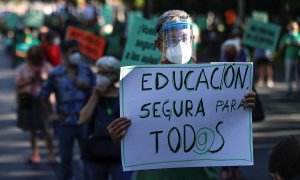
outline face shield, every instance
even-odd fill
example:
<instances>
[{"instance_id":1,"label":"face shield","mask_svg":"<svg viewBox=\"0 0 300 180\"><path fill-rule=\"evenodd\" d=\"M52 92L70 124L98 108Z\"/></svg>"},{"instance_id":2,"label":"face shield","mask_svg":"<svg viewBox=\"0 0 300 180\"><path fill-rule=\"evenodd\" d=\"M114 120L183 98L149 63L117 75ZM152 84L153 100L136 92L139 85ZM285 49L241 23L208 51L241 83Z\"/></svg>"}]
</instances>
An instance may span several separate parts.
<instances>
[{"instance_id":1,"label":"face shield","mask_svg":"<svg viewBox=\"0 0 300 180\"><path fill-rule=\"evenodd\" d=\"M194 40L192 24L188 22L171 22L173 23L168 23L164 25L158 33L158 38L160 41L162 45L161 46L161 52L164 57L169 61L172 63L177 64L187 64L190 60L195 59L195 52L193 46L193 38Z\"/></svg>"}]
</instances>

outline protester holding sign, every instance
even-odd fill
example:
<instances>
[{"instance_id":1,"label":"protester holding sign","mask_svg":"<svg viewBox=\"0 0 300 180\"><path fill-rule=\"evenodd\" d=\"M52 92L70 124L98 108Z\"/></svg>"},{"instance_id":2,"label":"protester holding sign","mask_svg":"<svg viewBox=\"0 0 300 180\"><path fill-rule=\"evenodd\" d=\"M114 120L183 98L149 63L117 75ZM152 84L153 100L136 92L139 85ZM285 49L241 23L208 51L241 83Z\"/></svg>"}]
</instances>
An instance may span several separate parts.
<instances>
[{"instance_id":1,"label":"protester holding sign","mask_svg":"<svg viewBox=\"0 0 300 180\"><path fill-rule=\"evenodd\" d=\"M125 172L122 171L121 156L121 152L120 147L113 142L107 133L106 128L112 121L118 117L120 113L119 104L119 90L115 83L118 81L120 69L120 61L111 56L104 56L98 60L96 64L97 68L96 85L88 102L80 112L80 124L88 123L89 127L88 134L88 138L86 139L82 157L85 161L87 166L88 178L90 180L108 180L110 175L112 176L112 180L129 180L131 173Z\"/></svg>"},{"instance_id":2,"label":"protester holding sign","mask_svg":"<svg viewBox=\"0 0 300 180\"><path fill-rule=\"evenodd\" d=\"M284 50L285 58L285 62L284 60L285 66L285 80L287 84L287 95L290 95L292 91L292 74L294 70L295 72L295 78L297 86L297 91L299 91L300 89L300 82L298 74L298 68L297 70L299 57L298 53L300 49L300 41L299 26L297 22L293 20L288 26L288 28L289 32L283 36L280 42L280 45L279 50Z\"/></svg>"},{"instance_id":3,"label":"protester holding sign","mask_svg":"<svg viewBox=\"0 0 300 180\"><path fill-rule=\"evenodd\" d=\"M156 26L157 39L155 40L155 44L162 54L161 59L162 64L186 64L191 60L196 63L196 61L193 55L193 41L194 37L192 31L192 21L190 17L186 12L179 10L171 10L164 13L158 20ZM141 179L145 180L149 179L170 179L174 180L179 179L192 179L190 180L199 179L219 179L215 168L206 167L204 168L187 168L165 169L148 170L142 171L137 171L135 178L137 180ZM107 128L107 129L112 139L117 143L124 137L128 127L132 121L126 117L122 117L114 120ZM249 93L245 95L244 104L248 107L255 107L255 93Z\"/></svg>"}]
</instances>

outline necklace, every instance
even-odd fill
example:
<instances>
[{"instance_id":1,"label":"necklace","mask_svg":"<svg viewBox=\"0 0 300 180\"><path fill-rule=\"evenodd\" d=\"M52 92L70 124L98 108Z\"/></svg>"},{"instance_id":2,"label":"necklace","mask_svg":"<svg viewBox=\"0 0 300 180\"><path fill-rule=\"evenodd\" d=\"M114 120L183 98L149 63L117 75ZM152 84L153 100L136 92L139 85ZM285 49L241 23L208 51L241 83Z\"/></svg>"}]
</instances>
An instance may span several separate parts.
<instances>
[{"instance_id":1,"label":"necklace","mask_svg":"<svg viewBox=\"0 0 300 180\"><path fill-rule=\"evenodd\" d=\"M105 102L106 106L106 112L110 117L113 113L113 111L112 106L114 102L114 99L110 98L107 98Z\"/></svg>"},{"instance_id":2,"label":"necklace","mask_svg":"<svg viewBox=\"0 0 300 180\"><path fill-rule=\"evenodd\" d=\"M112 114L112 108L111 107L107 107L106 111L109 116L113 115Z\"/></svg>"}]
</instances>

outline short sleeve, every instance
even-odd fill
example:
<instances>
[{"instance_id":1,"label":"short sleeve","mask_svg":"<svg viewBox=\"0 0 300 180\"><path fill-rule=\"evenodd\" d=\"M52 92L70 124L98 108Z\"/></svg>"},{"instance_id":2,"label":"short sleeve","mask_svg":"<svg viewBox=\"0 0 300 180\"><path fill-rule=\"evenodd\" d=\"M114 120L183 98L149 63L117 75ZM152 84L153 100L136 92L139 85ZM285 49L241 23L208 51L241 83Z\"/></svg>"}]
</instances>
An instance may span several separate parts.
<instances>
[{"instance_id":1,"label":"short sleeve","mask_svg":"<svg viewBox=\"0 0 300 180\"><path fill-rule=\"evenodd\" d=\"M54 92L55 88L54 83L55 78L54 73L50 73L47 80L45 80L42 84L42 88L39 96L43 99L45 100L49 99L50 94L53 92Z\"/></svg>"}]
</instances>

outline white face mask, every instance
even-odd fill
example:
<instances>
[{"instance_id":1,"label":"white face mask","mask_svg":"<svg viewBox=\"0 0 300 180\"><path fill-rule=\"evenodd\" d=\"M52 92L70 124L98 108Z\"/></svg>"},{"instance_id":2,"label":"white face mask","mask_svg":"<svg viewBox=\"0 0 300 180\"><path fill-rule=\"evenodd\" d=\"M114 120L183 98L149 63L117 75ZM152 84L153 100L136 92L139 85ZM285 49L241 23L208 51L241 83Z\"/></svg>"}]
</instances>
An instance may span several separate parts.
<instances>
[{"instance_id":1,"label":"white face mask","mask_svg":"<svg viewBox=\"0 0 300 180\"><path fill-rule=\"evenodd\" d=\"M97 75L96 78L96 85L101 87L99 90L103 93L104 93L109 89L107 88L111 85L112 81L108 78L105 76L101 75Z\"/></svg>"},{"instance_id":2,"label":"white face mask","mask_svg":"<svg viewBox=\"0 0 300 180\"><path fill-rule=\"evenodd\" d=\"M190 59L192 56L192 48L190 43L188 44L181 41L175 46L173 47L168 47L165 55L167 59L171 62L175 64L184 64L188 63Z\"/></svg>"},{"instance_id":3,"label":"white face mask","mask_svg":"<svg viewBox=\"0 0 300 180\"><path fill-rule=\"evenodd\" d=\"M296 36L298 33L298 31L291 31L289 32L292 36Z\"/></svg>"},{"instance_id":4,"label":"white face mask","mask_svg":"<svg viewBox=\"0 0 300 180\"><path fill-rule=\"evenodd\" d=\"M74 53L72 53L69 57L69 62L74 65L76 65L80 63L81 59L81 54L78 52Z\"/></svg>"},{"instance_id":5,"label":"white face mask","mask_svg":"<svg viewBox=\"0 0 300 180\"><path fill-rule=\"evenodd\" d=\"M60 38L56 37L57 38L54 38L53 42L55 43L53 44L60 45Z\"/></svg>"},{"instance_id":6,"label":"white face mask","mask_svg":"<svg viewBox=\"0 0 300 180\"><path fill-rule=\"evenodd\" d=\"M99 85L111 84L111 80L107 77L102 75L97 75L96 78L96 84Z\"/></svg>"}]
</instances>

